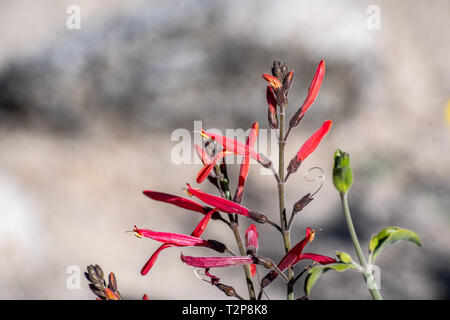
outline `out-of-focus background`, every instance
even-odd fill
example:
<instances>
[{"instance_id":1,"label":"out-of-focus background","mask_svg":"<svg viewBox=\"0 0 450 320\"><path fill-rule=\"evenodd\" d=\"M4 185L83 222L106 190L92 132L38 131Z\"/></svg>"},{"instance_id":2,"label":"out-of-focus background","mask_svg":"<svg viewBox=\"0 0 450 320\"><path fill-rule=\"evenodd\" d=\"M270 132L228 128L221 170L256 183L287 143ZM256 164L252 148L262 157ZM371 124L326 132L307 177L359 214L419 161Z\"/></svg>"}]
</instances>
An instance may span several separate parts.
<instances>
[{"instance_id":1,"label":"out-of-focus background","mask_svg":"<svg viewBox=\"0 0 450 320\"><path fill-rule=\"evenodd\" d=\"M330 134L287 183L288 206L318 186L303 179L308 167L321 166L327 177L324 187L294 223L293 242L303 239L306 226L322 229L306 251L332 255L339 249L354 254L331 178L332 156L336 147L351 153L355 182L349 198L357 231L365 249L372 234L391 224L415 230L424 242L421 248L405 242L385 250L376 263L381 267L381 293L387 299L450 299L450 124L449 1L385 1L102 1L2 0L0 6L0 299L94 299L83 277L80 290L67 288L68 267L97 263L116 274L123 297L137 300L146 292L151 299L221 299L226 297L214 287L198 280L189 266L181 264L180 253L195 255L212 254L204 249L172 248L164 251L147 277L140 276L139 270L159 244L149 239L138 239L128 232L133 225L163 231L190 233L200 216L144 197L140 191L149 189L182 195L186 181L194 184L199 165L175 165L170 158L174 145L170 134L179 127L192 131L194 120L202 120L204 128L249 128L254 120L266 127L265 83L260 74L269 72L273 59L285 60L295 73L288 114L292 114L300 106L319 60L325 58L327 70L318 99L288 141L287 158L328 118L335 122ZM359 273L328 273L315 286L312 299L370 299ZM243 204L278 218L276 188L273 177L261 175L256 163L249 174ZM260 225L260 253L275 260L281 259L282 238L265 225ZM226 284L233 285L242 296L247 294L241 267L215 271ZM213 220L204 237L220 240L235 248L230 230ZM81 29L67 29L68 5L77 5L81 10ZM272 299L283 298L285 290L279 278L267 291ZM379 7L380 29L370 29L374 11L372 5ZM238 166L231 171L233 183L237 180ZM296 285L297 298L303 294L302 284ZM215 191L206 182L201 187L208 191ZM249 223L242 220L242 233Z\"/></svg>"}]
</instances>

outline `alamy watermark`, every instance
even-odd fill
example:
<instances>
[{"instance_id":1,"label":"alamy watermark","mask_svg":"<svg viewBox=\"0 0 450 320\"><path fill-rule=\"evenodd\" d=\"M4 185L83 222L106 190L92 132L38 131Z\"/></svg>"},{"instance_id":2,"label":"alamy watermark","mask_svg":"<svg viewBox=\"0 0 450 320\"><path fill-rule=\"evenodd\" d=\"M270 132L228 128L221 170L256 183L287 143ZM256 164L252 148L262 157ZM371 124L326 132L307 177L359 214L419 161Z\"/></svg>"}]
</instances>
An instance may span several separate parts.
<instances>
[{"instance_id":1,"label":"alamy watermark","mask_svg":"<svg viewBox=\"0 0 450 320\"><path fill-rule=\"evenodd\" d=\"M69 5L66 10L66 12L69 16L66 20L66 25L67 29L72 30L77 30L81 29L81 8L77 5Z\"/></svg>"}]
</instances>

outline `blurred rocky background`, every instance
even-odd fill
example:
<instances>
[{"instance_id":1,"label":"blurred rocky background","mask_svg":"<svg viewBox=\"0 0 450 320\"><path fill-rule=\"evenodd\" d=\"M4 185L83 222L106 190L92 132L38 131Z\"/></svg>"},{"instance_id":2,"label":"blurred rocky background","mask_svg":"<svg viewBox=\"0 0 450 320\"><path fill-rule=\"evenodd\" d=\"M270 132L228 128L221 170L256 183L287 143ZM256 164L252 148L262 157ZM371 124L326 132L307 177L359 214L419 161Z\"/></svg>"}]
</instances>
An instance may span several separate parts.
<instances>
[{"instance_id":1,"label":"blurred rocky background","mask_svg":"<svg viewBox=\"0 0 450 320\"><path fill-rule=\"evenodd\" d=\"M254 120L266 127L265 83L260 74L268 72L273 59L285 60L296 73L288 112L295 112L303 100L319 59L326 59L327 71L318 99L290 138L287 150L288 159L326 118L335 121L330 134L287 184L288 206L318 186L303 179L309 167L321 166L327 177L324 187L296 221L292 241L301 240L306 226L322 229L307 251L333 255L336 249L353 253L338 199L330 179L333 151L338 147L350 153L356 178L349 199L360 241L365 248L372 234L391 224L415 230L423 240L422 249L406 242L385 250L380 259L382 295L388 299L450 299L450 161L449 76L449 1L191 1L101 1L1 0L0 11L0 299L94 299L82 277L80 290L67 288L68 267L99 263L106 272L115 271L123 298L138 299L146 292L151 299L223 299L223 293L196 278L191 268L181 263L179 254L211 254L199 249L167 249L147 276L142 277L138 271L159 244L149 239L138 239L125 231L136 225L157 230L190 233L199 215L149 200L140 193L144 188L182 195L185 182L193 183L200 165L175 165L171 160L171 133L178 127L193 131L193 120L202 120L204 128L248 128ZM312 299L370 299L359 273L329 273L317 282ZM244 196L244 204L278 218L276 188L273 177L259 174L259 167L253 164ZM279 260L282 249L281 237L265 225L260 225L261 254ZM241 295L247 295L241 268L216 271L224 283L233 285ZM233 245L231 232L219 223L211 224L205 236ZM67 7L73 3L81 8L81 30L66 29ZM369 4L380 7L381 28L375 31L367 27ZM279 280L267 292L272 299L284 298L284 287ZM297 297L303 294L302 284L296 285ZM237 180L238 167L233 169L231 179ZM249 225L244 221L242 231Z\"/></svg>"}]
</instances>

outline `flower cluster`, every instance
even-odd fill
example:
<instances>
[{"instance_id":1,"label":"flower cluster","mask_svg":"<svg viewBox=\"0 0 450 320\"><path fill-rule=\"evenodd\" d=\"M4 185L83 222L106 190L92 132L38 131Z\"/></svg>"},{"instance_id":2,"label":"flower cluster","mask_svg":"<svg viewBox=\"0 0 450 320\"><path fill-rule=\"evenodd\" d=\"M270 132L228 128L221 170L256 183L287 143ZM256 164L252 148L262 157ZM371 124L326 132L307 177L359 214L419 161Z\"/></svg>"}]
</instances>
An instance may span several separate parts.
<instances>
[{"instance_id":1,"label":"flower cluster","mask_svg":"<svg viewBox=\"0 0 450 320\"><path fill-rule=\"evenodd\" d=\"M261 224L267 224L286 236L288 231L285 218L278 225L269 214L248 208L241 204L250 167L250 161L253 160L272 171L279 184L283 185L290 174L296 172L302 162L315 150L322 139L330 130L333 121L327 120L303 145L288 165L286 178L274 169L272 160L255 149L259 126L258 122L254 122L250 129L245 144L238 140L202 129L200 133L204 140L202 145L194 145L195 149L203 164L196 177L196 182L200 184L207 180L217 188L219 195L210 194L186 184L185 192L188 196L197 198L201 203L184 197L150 190L143 191L144 195L153 200L167 203L203 215L190 235L155 231L134 226L133 233L140 238L149 238L162 243L141 269L141 274L146 275L154 265L160 253L170 247L201 247L218 252L223 255L198 257L181 254L181 261L190 266L203 270L204 280L214 285L226 293L233 292L232 296L239 297L234 289L219 282L220 279L210 273L210 268L222 268L240 265L244 267L251 300L256 298L253 281L258 265L270 270L260 283L260 298L264 288L280 275L287 281L293 281L282 272L293 267L301 260L310 260L323 265L336 262L334 258L312 253L302 253L306 244L314 239L315 231L308 226L305 238L291 248L287 247L284 255L276 265L271 259L258 256L258 242L259 234L256 225L252 223L245 233L245 247L239 232L238 217ZM281 135L284 122L282 116L288 101L287 96L294 79L294 71L288 71L286 64L275 62L271 74L263 74L263 78L268 82L266 93L268 108L268 122L271 129L279 129ZM319 65L304 102L289 123L289 128L285 137L280 136L280 140L285 142L290 131L298 125L316 98L325 72L325 65L323 59ZM239 250L236 254L225 244L213 239L206 239L202 236L211 220L220 221L228 225L233 232ZM229 179L225 159L227 155L237 155L242 157L236 189L233 196L229 186ZM308 193L300 210L298 200L291 218L313 199Z\"/></svg>"},{"instance_id":2,"label":"flower cluster","mask_svg":"<svg viewBox=\"0 0 450 320\"><path fill-rule=\"evenodd\" d=\"M217 189L217 195L205 192L186 183L185 191L189 198L151 190L143 191L144 195L153 200L163 202L200 215L197 223L190 235L134 227L132 231L137 238L148 238L162 243L142 267L141 274L147 276L162 251L170 247L199 247L217 252L216 256L191 256L180 253L180 260L193 269L198 278L212 285L229 297L244 299L233 287L221 282L219 278L211 273L211 269L241 266L244 271L250 300L261 299L267 287L279 277L286 282L288 300L294 299L294 286L304 273L308 272L304 280L304 298L309 299L313 286L324 273L330 270L340 271L357 270L362 274L373 299L382 300L373 272L374 261L385 248L399 241L408 241L420 246L422 241L415 232L395 226L388 227L373 235L369 244L367 257L363 252L354 228L347 200L353 181L349 154L338 149L334 154L333 183L339 193L347 227L357 255L357 261L347 253L336 250L336 258L314 253L304 253L305 246L315 238L315 229L305 227L305 237L293 246L291 241L294 219L314 198L323 185L324 177L322 173L322 183L316 191L304 195L292 205L292 210L288 219L285 191L285 185L289 176L296 173L301 165L317 147L332 127L332 120L326 120L301 146L285 168L285 146L292 130L298 126L317 97L325 74L325 63L322 59L318 65L304 101L285 127L285 119L288 102L288 93L293 83L294 73L285 63L274 61L271 74L261 75L267 82L266 94L269 127L278 132L278 171L274 168L272 160L255 149L259 126L258 122L253 122L245 143L202 129L200 133L204 140L202 145L193 145L203 164L196 177L196 183L201 184L207 180ZM242 202L251 159L273 173L278 190L279 220L275 222L273 215L246 207ZM91 291L101 300L118 300L122 299L117 287L117 281L114 274L110 273L107 285L102 270L98 265L89 265L86 274ZM282 235L284 250L277 264L270 258L260 256L260 238L267 234L265 229L261 234L261 229L269 227ZM226 224L231 230L238 249L236 254L228 244L212 239L205 239L204 235L208 225L213 221ZM231 191L226 159L229 154L242 157L237 184L233 195ZM239 219L246 220L250 224L245 233L245 242L240 238ZM295 275L294 267L302 260L310 260L309 265ZM262 278L256 277L261 269L268 271ZM258 279L259 293L255 291L255 280ZM144 301L149 298L144 294Z\"/></svg>"}]
</instances>

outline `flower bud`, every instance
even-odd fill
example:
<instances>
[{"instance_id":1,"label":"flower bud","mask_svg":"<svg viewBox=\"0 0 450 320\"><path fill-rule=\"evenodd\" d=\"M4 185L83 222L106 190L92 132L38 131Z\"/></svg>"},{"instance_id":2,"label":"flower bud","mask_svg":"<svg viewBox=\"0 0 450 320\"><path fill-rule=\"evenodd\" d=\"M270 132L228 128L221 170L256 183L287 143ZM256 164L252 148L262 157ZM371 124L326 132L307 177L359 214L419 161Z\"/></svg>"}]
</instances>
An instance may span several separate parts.
<instances>
[{"instance_id":1,"label":"flower bud","mask_svg":"<svg viewBox=\"0 0 450 320\"><path fill-rule=\"evenodd\" d=\"M303 208L307 206L313 199L311 196L311 193L309 193L304 196L298 201L294 204L293 208L294 212L298 213L299 212L303 210Z\"/></svg>"},{"instance_id":2,"label":"flower bud","mask_svg":"<svg viewBox=\"0 0 450 320\"><path fill-rule=\"evenodd\" d=\"M346 194L350 189L352 185L353 179L353 175L352 171L350 167L350 161L349 154L341 151L342 150L336 149L334 156L333 181L334 185L339 192Z\"/></svg>"}]
</instances>

